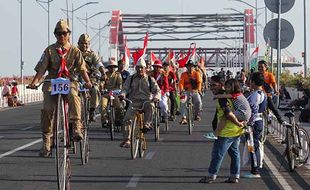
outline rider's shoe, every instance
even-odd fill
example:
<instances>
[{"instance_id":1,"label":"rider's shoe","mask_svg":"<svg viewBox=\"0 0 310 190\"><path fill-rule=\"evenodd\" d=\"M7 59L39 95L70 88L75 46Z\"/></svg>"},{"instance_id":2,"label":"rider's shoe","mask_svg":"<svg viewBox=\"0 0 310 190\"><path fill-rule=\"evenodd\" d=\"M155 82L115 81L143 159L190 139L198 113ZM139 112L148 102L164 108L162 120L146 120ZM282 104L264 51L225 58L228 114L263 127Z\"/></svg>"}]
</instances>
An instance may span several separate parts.
<instances>
[{"instance_id":1,"label":"rider's shoe","mask_svg":"<svg viewBox=\"0 0 310 190\"><path fill-rule=\"evenodd\" d=\"M41 148L39 152L39 157L50 157L51 155L51 151L49 151L43 148Z\"/></svg>"},{"instance_id":2,"label":"rider's shoe","mask_svg":"<svg viewBox=\"0 0 310 190\"><path fill-rule=\"evenodd\" d=\"M152 126L145 124L143 128L140 130L144 133L146 133L151 130L152 130Z\"/></svg>"},{"instance_id":3,"label":"rider's shoe","mask_svg":"<svg viewBox=\"0 0 310 190\"><path fill-rule=\"evenodd\" d=\"M169 116L169 121L174 121L175 120L175 116Z\"/></svg>"},{"instance_id":4,"label":"rider's shoe","mask_svg":"<svg viewBox=\"0 0 310 190\"><path fill-rule=\"evenodd\" d=\"M186 117L182 117L181 121L180 122L181 125L186 125L187 124L187 120Z\"/></svg>"},{"instance_id":5,"label":"rider's shoe","mask_svg":"<svg viewBox=\"0 0 310 190\"><path fill-rule=\"evenodd\" d=\"M194 120L199 121L201 121L201 117L198 115L196 115L194 119Z\"/></svg>"},{"instance_id":6,"label":"rider's shoe","mask_svg":"<svg viewBox=\"0 0 310 190\"><path fill-rule=\"evenodd\" d=\"M95 112L94 114L94 112L90 112L89 117L89 121L92 122L96 122Z\"/></svg>"},{"instance_id":7,"label":"rider's shoe","mask_svg":"<svg viewBox=\"0 0 310 190\"><path fill-rule=\"evenodd\" d=\"M81 129L75 127L73 136L73 140L77 142L78 142L83 139L83 135L81 131Z\"/></svg>"}]
</instances>

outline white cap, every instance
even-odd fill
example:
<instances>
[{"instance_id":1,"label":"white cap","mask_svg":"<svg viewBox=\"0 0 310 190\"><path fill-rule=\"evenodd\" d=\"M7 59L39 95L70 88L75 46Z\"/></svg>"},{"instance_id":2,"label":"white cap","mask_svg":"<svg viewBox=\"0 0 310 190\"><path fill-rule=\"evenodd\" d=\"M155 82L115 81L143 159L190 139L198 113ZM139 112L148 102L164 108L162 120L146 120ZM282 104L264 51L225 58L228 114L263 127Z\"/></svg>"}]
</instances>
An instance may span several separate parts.
<instances>
[{"instance_id":1,"label":"white cap","mask_svg":"<svg viewBox=\"0 0 310 190\"><path fill-rule=\"evenodd\" d=\"M138 59L136 66L146 67L146 63L144 59L142 57Z\"/></svg>"}]
</instances>

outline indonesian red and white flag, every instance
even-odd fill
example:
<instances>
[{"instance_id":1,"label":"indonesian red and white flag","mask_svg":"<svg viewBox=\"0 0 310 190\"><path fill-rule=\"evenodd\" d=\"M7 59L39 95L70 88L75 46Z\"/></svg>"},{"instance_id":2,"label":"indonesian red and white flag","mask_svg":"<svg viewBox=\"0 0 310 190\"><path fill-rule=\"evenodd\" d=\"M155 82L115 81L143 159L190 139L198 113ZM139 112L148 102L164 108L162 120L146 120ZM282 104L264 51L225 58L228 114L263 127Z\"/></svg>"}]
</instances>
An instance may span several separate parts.
<instances>
[{"instance_id":1,"label":"indonesian red and white flag","mask_svg":"<svg viewBox=\"0 0 310 190\"><path fill-rule=\"evenodd\" d=\"M127 41L127 37L125 37L124 53L123 59L122 59L125 64L125 69L128 69L129 68L129 64L130 60L129 61L130 57L130 49L128 48Z\"/></svg>"},{"instance_id":2,"label":"indonesian red and white flag","mask_svg":"<svg viewBox=\"0 0 310 190\"><path fill-rule=\"evenodd\" d=\"M167 54L166 62L169 62L167 63L171 62L175 63L175 55L173 50L169 49L168 56Z\"/></svg>"},{"instance_id":3,"label":"indonesian red and white flag","mask_svg":"<svg viewBox=\"0 0 310 190\"><path fill-rule=\"evenodd\" d=\"M151 51L151 57L150 62L151 60L151 65L153 65L156 60L157 60L159 59L155 56L154 52Z\"/></svg>"},{"instance_id":4,"label":"indonesian red and white flag","mask_svg":"<svg viewBox=\"0 0 310 190\"><path fill-rule=\"evenodd\" d=\"M146 52L146 51L148 43L148 36L149 36L147 31L145 38L144 39L143 53L143 56Z\"/></svg>"}]
</instances>

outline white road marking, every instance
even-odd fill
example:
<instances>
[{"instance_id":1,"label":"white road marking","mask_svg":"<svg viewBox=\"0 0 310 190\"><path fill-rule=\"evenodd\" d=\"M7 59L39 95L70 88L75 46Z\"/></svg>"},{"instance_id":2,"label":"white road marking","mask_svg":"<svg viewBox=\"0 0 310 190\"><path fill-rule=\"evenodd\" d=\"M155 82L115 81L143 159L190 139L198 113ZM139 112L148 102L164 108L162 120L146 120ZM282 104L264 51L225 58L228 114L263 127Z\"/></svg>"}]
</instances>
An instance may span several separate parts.
<instances>
[{"instance_id":1,"label":"white road marking","mask_svg":"<svg viewBox=\"0 0 310 190\"><path fill-rule=\"evenodd\" d=\"M34 127L35 126L31 126L27 127L20 130L25 131Z\"/></svg>"},{"instance_id":2,"label":"white road marking","mask_svg":"<svg viewBox=\"0 0 310 190\"><path fill-rule=\"evenodd\" d=\"M22 146L9 151L5 153L0 155L0 159L4 157L12 154L16 152L24 149L28 147L38 143L42 141L42 139L37 139L39 140L36 140L27 144L26 144Z\"/></svg>"},{"instance_id":3,"label":"white road marking","mask_svg":"<svg viewBox=\"0 0 310 190\"><path fill-rule=\"evenodd\" d=\"M140 174L134 174L131 178L127 185L126 184L126 188L129 188L136 187L142 175Z\"/></svg>"},{"instance_id":4,"label":"white road marking","mask_svg":"<svg viewBox=\"0 0 310 190\"><path fill-rule=\"evenodd\" d=\"M264 158L264 160L266 164L270 169L273 174L283 188L283 189L288 190L293 190L292 188L287 182L284 178L278 171L277 169L271 161L268 156L265 155Z\"/></svg>"},{"instance_id":5,"label":"white road marking","mask_svg":"<svg viewBox=\"0 0 310 190\"><path fill-rule=\"evenodd\" d=\"M155 153L156 152L148 152L144 159L149 160L151 160L153 157Z\"/></svg>"}]
</instances>

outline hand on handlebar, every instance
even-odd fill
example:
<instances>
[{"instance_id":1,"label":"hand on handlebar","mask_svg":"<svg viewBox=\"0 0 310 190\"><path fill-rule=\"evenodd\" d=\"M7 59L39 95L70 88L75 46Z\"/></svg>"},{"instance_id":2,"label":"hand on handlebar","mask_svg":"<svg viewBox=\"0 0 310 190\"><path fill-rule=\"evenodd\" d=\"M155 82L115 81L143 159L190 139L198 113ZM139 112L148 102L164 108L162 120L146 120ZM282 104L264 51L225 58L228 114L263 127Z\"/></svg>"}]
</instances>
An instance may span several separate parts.
<instances>
[{"instance_id":1,"label":"hand on handlebar","mask_svg":"<svg viewBox=\"0 0 310 190\"><path fill-rule=\"evenodd\" d=\"M91 82L86 82L84 85L84 87L88 89L92 88L92 86L93 86Z\"/></svg>"}]
</instances>

